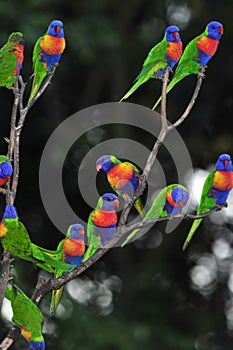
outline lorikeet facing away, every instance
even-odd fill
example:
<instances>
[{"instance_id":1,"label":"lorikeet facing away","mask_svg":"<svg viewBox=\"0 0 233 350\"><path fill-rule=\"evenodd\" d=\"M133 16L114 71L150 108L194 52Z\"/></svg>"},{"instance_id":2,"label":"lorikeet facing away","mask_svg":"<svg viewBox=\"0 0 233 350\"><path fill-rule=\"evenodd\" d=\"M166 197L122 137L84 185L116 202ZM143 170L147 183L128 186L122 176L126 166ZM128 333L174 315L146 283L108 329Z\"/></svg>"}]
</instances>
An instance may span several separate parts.
<instances>
[{"instance_id":1,"label":"lorikeet facing away","mask_svg":"<svg viewBox=\"0 0 233 350\"><path fill-rule=\"evenodd\" d=\"M187 189L183 186L178 184L172 184L163 189L157 196L153 202L151 207L148 212L144 215L143 221L156 218L169 216L170 215L175 215L181 212L182 208L184 207L187 202L189 197L189 193ZM122 244L121 247L125 246L141 229L137 229L132 232Z\"/></svg>"},{"instance_id":2,"label":"lorikeet facing away","mask_svg":"<svg viewBox=\"0 0 233 350\"><path fill-rule=\"evenodd\" d=\"M126 201L130 201L133 196L139 185L140 177L140 172L135 165L129 162L121 162L119 159L112 155L102 155L96 162L96 167L97 171L102 170L106 172L108 181L113 190L119 195L121 195ZM140 198L138 198L134 205L140 215L144 214L143 213L143 206Z\"/></svg>"},{"instance_id":3,"label":"lorikeet facing away","mask_svg":"<svg viewBox=\"0 0 233 350\"><path fill-rule=\"evenodd\" d=\"M12 288L7 288L5 293L5 297L10 300L13 312L13 316L12 321L20 327L22 335L29 341L30 347L33 350L45 350L45 344L44 339L42 333L42 326L44 321L44 317L39 309L33 302L30 298L25 295L23 291L22 291L15 285L13 285Z\"/></svg>"},{"instance_id":4,"label":"lorikeet facing away","mask_svg":"<svg viewBox=\"0 0 233 350\"><path fill-rule=\"evenodd\" d=\"M151 78L161 79L162 80L164 76L166 68L169 67L172 69L179 60L182 54L182 44L179 33L179 28L173 25L166 28L165 34L163 40L154 46L150 51L148 55L143 64L142 70L136 79L135 84L131 88L122 98L120 102L128 98L132 94L134 93L136 89Z\"/></svg>"},{"instance_id":5,"label":"lorikeet facing away","mask_svg":"<svg viewBox=\"0 0 233 350\"><path fill-rule=\"evenodd\" d=\"M216 165L215 169L208 175L204 183L200 203L197 211L197 215L205 213L209 211L217 205L220 205L226 202L229 193L233 186L233 171L231 157L227 154L221 154L218 159ZM186 249L193 235L203 219L202 218L194 220L188 235L183 246L183 250Z\"/></svg>"},{"instance_id":6,"label":"lorikeet facing away","mask_svg":"<svg viewBox=\"0 0 233 350\"><path fill-rule=\"evenodd\" d=\"M19 32L13 32L9 37L7 42L0 50L0 86L4 86L8 88L12 88L16 80L22 66L23 61L24 57L24 43L23 34Z\"/></svg>"},{"instance_id":7,"label":"lorikeet facing away","mask_svg":"<svg viewBox=\"0 0 233 350\"><path fill-rule=\"evenodd\" d=\"M105 245L106 246L108 241L111 239L116 231L117 219L117 214L114 207L118 207L119 203L118 198L115 194L111 193L106 193L99 198L96 208L90 213L88 220L87 231L88 247L85 253L83 258L83 262L89 259L98 249Z\"/></svg>"},{"instance_id":8,"label":"lorikeet facing away","mask_svg":"<svg viewBox=\"0 0 233 350\"><path fill-rule=\"evenodd\" d=\"M33 59L32 57L34 72L34 76L29 102L35 97L43 81L46 76L51 70L53 68L54 64L58 64L60 60L66 44L64 36L63 23L58 20L53 20L50 24L46 33L41 37L37 41L34 47L33 54Z\"/></svg>"},{"instance_id":9,"label":"lorikeet facing away","mask_svg":"<svg viewBox=\"0 0 233 350\"><path fill-rule=\"evenodd\" d=\"M60 261L73 265L74 267L78 266L81 262L85 251L84 234L84 227L80 224L74 224L69 227L67 231L66 238L61 241L58 246L57 251L54 252L54 257ZM52 296L50 310L51 313L54 313L58 305L62 295L64 287L61 287L60 289L52 291ZM55 272L55 278L61 276L64 271L60 269Z\"/></svg>"},{"instance_id":10,"label":"lorikeet facing away","mask_svg":"<svg viewBox=\"0 0 233 350\"><path fill-rule=\"evenodd\" d=\"M73 266L65 263L58 261L52 257L42 248L32 243L26 228L19 220L15 207L11 205L7 205L1 222L0 223L0 237L1 243L4 249L13 255L18 257L32 262L41 268L49 272L53 272L57 269L61 269L67 272L73 269Z\"/></svg>"},{"instance_id":11,"label":"lorikeet facing away","mask_svg":"<svg viewBox=\"0 0 233 350\"><path fill-rule=\"evenodd\" d=\"M186 47L182 56L181 57L172 80L167 87L167 92L169 92L178 82L191 74L199 74L199 67L205 66L214 55L217 49L218 45L223 33L223 25L216 21L211 21L207 26L204 32L198 36L193 39ZM157 101L153 107L154 110L161 101L161 96Z\"/></svg>"}]
</instances>

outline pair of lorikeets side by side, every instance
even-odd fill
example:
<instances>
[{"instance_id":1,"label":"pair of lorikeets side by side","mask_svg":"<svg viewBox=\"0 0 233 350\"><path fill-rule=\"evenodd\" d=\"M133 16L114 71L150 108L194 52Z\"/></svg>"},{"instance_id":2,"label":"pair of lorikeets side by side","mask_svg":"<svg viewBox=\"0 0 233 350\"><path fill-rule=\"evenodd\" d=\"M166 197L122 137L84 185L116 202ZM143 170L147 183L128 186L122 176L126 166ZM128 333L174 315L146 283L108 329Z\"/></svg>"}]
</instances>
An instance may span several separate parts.
<instances>
[{"instance_id":1,"label":"pair of lorikeets side by side","mask_svg":"<svg viewBox=\"0 0 233 350\"><path fill-rule=\"evenodd\" d=\"M32 60L33 62L34 77L30 95L29 102L36 96L43 81L46 76L52 69L54 65L58 63L65 48L65 40L64 36L63 23L58 20L53 20L50 24L46 33L38 39L34 47ZM7 42L0 50L0 86L4 86L8 88L13 88L15 82L21 70L24 58L24 40L22 32L13 32L9 37Z\"/></svg>"},{"instance_id":2,"label":"pair of lorikeets side by side","mask_svg":"<svg viewBox=\"0 0 233 350\"><path fill-rule=\"evenodd\" d=\"M143 84L151 78L154 78L163 80L166 69L168 66L171 71L178 62L178 64L173 77L167 88L167 93L181 80L191 74L204 74L199 72L201 67L205 67L216 51L223 32L223 25L216 21L211 21L202 33L189 42L184 51L182 49L182 43L178 27L173 25L166 28L165 34L163 40L153 47L150 51L143 64L142 70L137 77L135 83L126 94L122 97L120 101L127 99L132 94ZM161 101L161 96L154 105L152 109L155 109Z\"/></svg>"},{"instance_id":3,"label":"pair of lorikeets side by side","mask_svg":"<svg viewBox=\"0 0 233 350\"><path fill-rule=\"evenodd\" d=\"M9 204L6 208L0 226L0 237L3 248L14 255L34 263L38 266L50 272L54 272L55 277L61 276L64 271L69 271L90 258L99 248L107 246L109 241L117 231L117 215L116 208L119 204L118 195L123 197L126 202L131 200L140 183L140 173L136 166L129 162L122 162L114 156L104 155L99 158L96 163L96 169L105 171L110 185L117 194L111 193L105 193L99 198L96 208L90 213L87 226L87 248L85 252L85 240L84 227L80 224L74 224L69 227L65 239L60 242L56 251L48 250L37 246L32 243L25 227L19 220L15 207ZM229 193L233 186L233 171L231 157L227 154L223 154L218 157L215 169L209 174L205 181L197 214L202 214L211 210L217 205L223 204L227 199ZM20 317L32 302L25 294L17 289L13 288L7 290L6 295L11 301L14 314L13 321L21 327L22 333L29 341L32 349L45 349L41 330L43 318L39 310L34 306L32 312L32 326L27 318L23 319ZM143 217L142 221L179 214L188 201L189 193L184 186L177 184L172 184L163 189L154 200L150 209L145 214L140 198L134 206ZM63 288L52 292L51 311L55 311L61 297ZM201 218L194 221L182 249L185 249L202 220ZM135 229L122 244L122 247L135 236L140 229Z\"/></svg>"}]
</instances>

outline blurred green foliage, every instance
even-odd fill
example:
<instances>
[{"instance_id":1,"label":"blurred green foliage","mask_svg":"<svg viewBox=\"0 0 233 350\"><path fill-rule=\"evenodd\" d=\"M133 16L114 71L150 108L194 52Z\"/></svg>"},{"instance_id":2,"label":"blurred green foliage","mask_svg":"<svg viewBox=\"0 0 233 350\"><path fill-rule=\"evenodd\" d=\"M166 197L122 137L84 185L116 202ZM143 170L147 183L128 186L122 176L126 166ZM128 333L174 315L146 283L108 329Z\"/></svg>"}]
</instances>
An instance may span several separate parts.
<instances>
[{"instance_id":1,"label":"blurred green foliage","mask_svg":"<svg viewBox=\"0 0 233 350\"><path fill-rule=\"evenodd\" d=\"M22 135L21 152L21 171L16 205L21 219L27 226L35 243L54 249L62 236L48 219L39 195L38 173L41 154L48 138L55 128L72 113L95 104L118 100L123 95L139 72L142 63L148 51L162 36L166 26L173 23L181 26L181 34L184 44L201 32L210 20L218 20L224 24L225 32L216 55L209 65L198 100L188 119L179 130L189 150L194 166L205 168L216 160L218 155L223 152L233 155L232 136L233 125L232 112L233 101L232 92L232 52L233 30L232 13L233 5L231 0L166 0L135 0L121 1L93 0L74 2L59 0L23 0L19 1L0 1L0 45L4 44L11 31L23 31L26 40L25 59L22 74L29 86L32 72L31 57L34 43L44 32L52 19L63 20L67 45L54 79L46 92L29 113ZM220 227L206 220L200 229L187 253L182 253L181 245L191 223L184 222L172 235L163 235L164 226L160 225L143 239L123 249L116 248L83 275L83 286L97 288L99 292L93 292L85 302L76 302L67 292L63 301L70 313L64 312L50 319L48 315L49 295L41 305L46 316L45 333L47 349L66 350L138 350L143 348L147 350L228 350L232 349L232 330L229 324L232 307L229 286L230 267L232 263L231 254L226 260L216 263L217 269L214 287L209 291L203 287L195 289L190 278L192 269L205 254L213 257L211 246L215 239L223 237L231 244L232 227L229 223ZM76 184L79 164L88 149L93 146L85 135L72 149L74 156L68 156L64 172L64 187L72 207L86 219L91 209L84 204ZM168 100L168 114L171 121L183 111L191 95L196 79L191 76L170 93ZM4 153L7 146L3 138L9 134L10 113L13 99L12 92L1 88L0 98L1 112L0 153ZM16 280L25 291L32 293L38 273L31 264L16 260ZM158 81L150 81L137 91L129 101L151 107L159 94L161 86ZM122 284L121 288L105 286L104 281L111 275L117 275ZM114 127L110 130L103 130L105 136L121 137L123 131ZM4 321L1 325L1 340L6 333L8 325ZM20 340L11 349L26 348L24 340ZM139 132L129 131L129 137L141 137ZM167 182L174 181L172 171L168 172ZM153 139L141 140L152 145ZM160 164L167 159L160 156ZM106 187L104 177L101 184ZM1 212L4 204L1 198Z\"/></svg>"}]
</instances>

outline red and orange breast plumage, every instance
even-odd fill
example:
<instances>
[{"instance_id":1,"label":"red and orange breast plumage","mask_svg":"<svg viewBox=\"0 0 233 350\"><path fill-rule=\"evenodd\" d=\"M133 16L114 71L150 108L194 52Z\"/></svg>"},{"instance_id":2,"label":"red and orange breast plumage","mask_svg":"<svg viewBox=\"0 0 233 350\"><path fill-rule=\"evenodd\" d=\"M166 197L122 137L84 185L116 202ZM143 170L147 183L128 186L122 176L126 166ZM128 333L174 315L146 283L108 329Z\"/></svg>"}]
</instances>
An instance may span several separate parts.
<instances>
[{"instance_id":1,"label":"red and orange breast plumage","mask_svg":"<svg viewBox=\"0 0 233 350\"><path fill-rule=\"evenodd\" d=\"M47 34L41 39L40 46L41 48L46 54L51 55L58 55L62 53L64 51L65 47L65 39L62 37L57 37Z\"/></svg>"},{"instance_id":2,"label":"red and orange breast plumage","mask_svg":"<svg viewBox=\"0 0 233 350\"><path fill-rule=\"evenodd\" d=\"M83 240L76 240L69 238L64 241L62 251L66 254L67 254L71 256L79 256L83 255L85 251L85 247L84 242Z\"/></svg>"},{"instance_id":3,"label":"red and orange breast plumage","mask_svg":"<svg viewBox=\"0 0 233 350\"><path fill-rule=\"evenodd\" d=\"M197 45L198 49L205 53L205 54L209 56L213 56L215 53L217 49L219 42L218 40L215 40L205 36L202 37L197 40Z\"/></svg>"},{"instance_id":4,"label":"red and orange breast plumage","mask_svg":"<svg viewBox=\"0 0 233 350\"><path fill-rule=\"evenodd\" d=\"M126 163L120 163L122 164L118 164L115 166L110 170L109 171L107 175L108 176L108 180L110 184L113 188L117 189L121 188L127 184L127 183L132 177L134 169L133 168L130 164Z\"/></svg>"},{"instance_id":5,"label":"red and orange breast plumage","mask_svg":"<svg viewBox=\"0 0 233 350\"><path fill-rule=\"evenodd\" d=\"M24 58L24 46L21 44L14 44L14 49L13 51L17 58L16 68L15 69L12 74L18 74L20 68L21 68Z\"/></svg>"},{"instance_id":6,"label":"red and orange breast plumage","mask_svg":"<svg viewBox=\"0 0 233 350\"><path fill-rule=\"evenodd\" d=\"M174 61L178 61L180 58L182 54L182 42L169 42L167 50L167 52L170 58Z\"/></svg>"},{"instance_id":7,"label":"red and orange breast plumage","mask_svg":"<svg viewBox=\"0 0 233 350\"><path fill-rule=\"evenodd\" d=\"M113 225L117 223L117 215L115 211L108 211L100 210L96 210L92 215L92 220L94 224L94 225L102 227L108 227Z\"/></svg>"},{"instance_id":8,"label":"red and orange breast plumage","mask_svg":"<svg viewBox=\"0 0 233 350\"><path fill-rule=\"evenodd\" d=\"M213 187L217 189L222 191L231 190L233 187L233 172L227 171L216 171L214 178Z\"/></svg>"}]
</instances>

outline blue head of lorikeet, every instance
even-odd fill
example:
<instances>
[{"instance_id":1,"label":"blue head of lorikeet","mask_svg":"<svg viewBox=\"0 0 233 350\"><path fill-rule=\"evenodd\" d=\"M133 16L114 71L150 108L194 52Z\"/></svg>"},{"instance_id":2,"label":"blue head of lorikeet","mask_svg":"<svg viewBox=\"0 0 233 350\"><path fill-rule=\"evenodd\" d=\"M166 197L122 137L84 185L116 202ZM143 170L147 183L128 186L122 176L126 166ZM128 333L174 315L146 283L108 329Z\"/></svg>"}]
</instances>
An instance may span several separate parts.
<instances>
[{"instance_id":1,"label":"blue head of lorikeet","mask_svg":"<svg viewBox=\"0 0 233 350\"><path fill-rule=\"evenodd\" d=\"M207 25L208 37L215 40L220 40L222 36L224 31L223 26L222 24L216 21L212 21Z\"/></svg>"},{"instance_id":2,"label":"blue head of lorikeet","mask_svg":"<svg viewBox=\"0 0 233 350\"><path fill-rule=\"evenodd\" d=\"M166 40L170 42L180 42L181 40L179 33L180 30L179 29L177 26L171 25L166 28Z\"/></svg>"},{"instance_id":3,"label":"blue head of lorikeet","mask_svg":"<svg viewBox=\"0 0 233 350\"><path fill-rule=\"evenodd\" d=\"M232 162L230 156L227 154L221 154L218 159L216 165L216 170L219 171L232 171Z\"/></svg>"},{"instance_id":4,"label":"blue head of lorikeet","mask_svg":"<svg viewBox=\"0 0 233 350\"><path fill-rule=\"evenodd\" d=\"M12 175L13 169L10 163L8 161L6 162L2 162L0 165L0 178L5 178L9 176L10 177Z\"/></svg>"},{"instance_id":5,"label":"blue head of lorikeet","mask_svg":"<svg viewBox=\"0 0 233 350\"><path fill-rule=\"evenodd\" d=\"M58 37L64 37L63 23L61 21L57 20L53 20L50 24L49 26L48 33L50 35Z\"/></svg>"}]
</instances>

